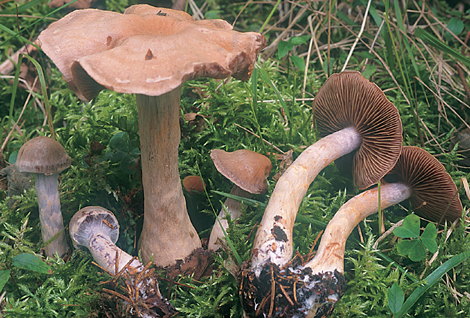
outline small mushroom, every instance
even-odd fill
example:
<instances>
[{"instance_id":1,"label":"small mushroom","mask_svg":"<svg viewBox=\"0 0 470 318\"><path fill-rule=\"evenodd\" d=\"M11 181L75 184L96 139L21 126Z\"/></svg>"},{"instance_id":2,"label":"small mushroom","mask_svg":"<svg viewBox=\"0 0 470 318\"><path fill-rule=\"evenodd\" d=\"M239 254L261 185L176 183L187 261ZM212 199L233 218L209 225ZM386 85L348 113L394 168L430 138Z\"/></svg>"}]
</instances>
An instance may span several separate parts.
<instances>
[{"instance_id":1,"label":"small mushroom","mask_svg":"<svg viewBox=\"0 0 470 318\"><path fill-rule=\"evenodd\" d=\"M366 188L378 182L395 164L398 159L402 145L402 131L401 120L397 109L377 86L366 79L358 72L348 71L332 75L320 89L314 100L313 107L315 124L320 134L324 137L303 151L279 179L272 194L257 232L253 246L251 267L258 275L263 267L270 262L281 266L290 260L293 252L292 233L297 212L310 184L323 168L343 156L340 166L353 171L354 184L360 188Z\"/></svg>"},{"instance_id":2,"label":"small mushroom","mask_svg":"<svg viewBox=\"0 0 470 318\"><path fill-rule=\"evenodd\" d=\"M20 172L26 172L34 174L41 226L42 240L47 242L57 235L56 238L45 246L45 251L47 256L53 256L57 252L58 256L63 256L66 252L68 247L64 230L63 220L58 189L58 176L61 171L71 166L71 159L67 154L61 144L57 141L51 138L43 136L39 136L28 141L20 148L15 165Z\"/></svg>"},{"instance_id":3,"label":"small mushroom","mask_svg":"<svg viewBox=\"0 0 470 318\"><path fill-rule=\"evenodd\" d=\"M124 14L114 12L90 9L74 11L51 25L39 35L41 47L57 66L70 87L82 100L89 101L106 88L122 93L136 94L136 103L138 108L144 197L144 223L139 244L144 261L148 261L153 254L156 265L163 266L173 265L180 259L184 259L201 246L201 242L189 218L182 190L178 167L178 148L181 134L179 126L181 85L188 80L204 77L222 79L231 76L246 81L251 75L256 57L267 41L261 34L251 32L241 33L234 31L229 23L221 20L207 20L197 21L185 12L136 4L126 9Z\"/></svg>"},{"instance_id":4,"label":"small mushroom","mask_svg":"<svg viewBox=\"0 0 470 318\"><path fill-rule=\"evenodd\" d=\"M346 242L353 229L366 217L377 212L379 207L379 189L375 187L360 194L347 201L337 212L328 225L324 232L315 257L303 266L284 268L275 272L284 277L292 277L287 280L292 282L289 288L294 288L297 295L297 304L288 308L284 308L287 315L294 313L299 317L316 317L332 310L335 304L343 294L346 286L344 276L344 255ZM400 157L395 166L387 177L394 177L395 182L382 185L380 191L380 204L383 209L408 199L414 212L431 220L438 221L443 218L452 221L461 217L463 208L459 198L456 186L439 161L427 152L418 147L403 147ZM245 308L250 311L264 295L252 295L245 297ZM281 297L276 297L276 301L287 303L289 302ZM303 282L296 287L294 282Z\"/></svg>"},{"instance_id":5,"label":"small mushroom","mask_svg":"<svg viewBox=\"0 0 470 318\"><path fill-rule=\"evenodd\" d=\"M161 294L159 290L159 286L155 276L153 274L153 269L148 269L137 259L125 252L115 245L119 236L119 224L115 216L108 210L102 207L96 206L89 206L82 209L75 213L70 222L70 235L75 248L89 250L93 257L96 263L112 275L116 275L125 271L133 275L127 277L130 281L128 287L137 289L134 293L129 293L128 297L132 298L132 302L128 305L136 307L133 310L140 313L139 317L168 317L163 314L174 314L175 310Z\"/></svg>"},{"instance_id":6,"label":"small mushroom","mask_svg":"<svg viewBox=\"0 0 470 318\"><path fill-rule=\"evenodd\" d=\"M205 186L205 184L203 180L198 176L191 175L186 177L183 180L183 186L188 193L192 194L196 192L204 192Z\"/></svg>"},{"instance_id":7,"label":"small mushroom","mask_svg":"<svg viewBox=\"0 0 470 318\"><path fill-rule=\"evenodd\" d=\"M267 184L266 180L272 168L271 160L263 155L249 150L243 149L232 152L227 152L220 149L214 149L209 153L218 171L235 184L229 194L241 197L251 198L253 194L259 194L264 193L267 189ZM216 250L222 246L217 241L225 236L222 227L225 231L228 227L228 223L225 217L225 209L222 208L214 225L209 239L208 250ZM227 197L224 204L233 220L237 219L241 216L242 210L242 203Z\"/></svg>"}]
</instances>

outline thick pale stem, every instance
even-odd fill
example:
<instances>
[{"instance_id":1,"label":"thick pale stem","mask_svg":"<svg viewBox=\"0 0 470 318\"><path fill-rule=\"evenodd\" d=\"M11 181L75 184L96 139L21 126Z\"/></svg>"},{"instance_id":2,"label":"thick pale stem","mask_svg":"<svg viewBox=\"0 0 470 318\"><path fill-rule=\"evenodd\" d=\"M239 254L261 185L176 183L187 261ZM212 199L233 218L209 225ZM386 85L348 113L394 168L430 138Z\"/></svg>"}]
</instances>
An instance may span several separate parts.
<instances>
[{"instance_id":1,"label":"thick pale stem","mask_svg":"<svg viewBox=\"0 0 470 318\"><path fill-rule=\"evenodd\" d=\"M163 95L154 97L142 95L136 95L139 117L139 125L141 148L142 172L142 180L144 191L144 220L141 238L139 243L143 260L148 263L153 253L155 265L164 266L173 264L179 259L184 259L188 256L197 248L201 247L201 243L197 233L190 220L182 190L178 167L178 148L180 139L179 114L180 87Z\"/></svg>"},{"instance_id":2,"label":"thick pale stem","mask_svg":"<svg viewBox=\"0 0 470 318\"><path fill-rule=\"evenodd\" d=\"M68 248L64 228L63 219L61 211L60 201L58 189L58 173L50 175L35 174L35 184L39 209L39 214L41 225L41 230L43 241L46 242L55 236L60 233L54 240L45 246L45 251L47 256L54 256L56 251L60 257L65 254Z\"/></svg>"},{"instance_id":3,"label":"thick pale stem","mask_svg":"<svg viewBox=\"0 0 470 318\"><path fill-rule=\"evenodd\" d=\"M208 250L216 250L222 247L221 245L217 243L217 239L224 239L224 233L222 228L226 231L228 228L228 223L224 216L226 216L225 209L222 207L219 213L218 217L220 221L216 220L210 235L208 246ZM238 219L242 214L242 203L227 197L224 204L230 214L232 220ZM249 198L253 195L246 191L235 185L234 185L230 193L230 194L241 197ZM219 225L222 224L222 227Z\"/></svg>"},{"instance_id":4,"label":"thick pale stem","mask_svg":"<svg viewBox=\"0 0 470 318\"><path fill-rule=\"evenodd\" d=\"M344 271L344 255L346 242L353 229L365 218L370 215L378 212L378 188L373 188L354 197L344 204L337 212L326 228L317 251L315 258L305 265L305 267L310 267L313 273L333 272L336 270L342 274ZM381 208L384 209L407 199L411 194L411 189L406 185L402 183L393 183L381 185Z\"/></svg>"},{"instance_id":5,"label":"thick pale stem","mask_svg":"<svg viewBox=\"0 0 470 318\"><path fill-rule=\"evenodd\" d=\"M284 173L278 181L271 197L256 235L252 255L252 268L258 276L264 264L271 262L280 266L288 262L291 258L293 249L292 238L292 232L297 212L310 184L321 170L338 158L353 151L361 145L361 137L352 126L324 137L306 149Z\"/></svg>"}]
</instances>

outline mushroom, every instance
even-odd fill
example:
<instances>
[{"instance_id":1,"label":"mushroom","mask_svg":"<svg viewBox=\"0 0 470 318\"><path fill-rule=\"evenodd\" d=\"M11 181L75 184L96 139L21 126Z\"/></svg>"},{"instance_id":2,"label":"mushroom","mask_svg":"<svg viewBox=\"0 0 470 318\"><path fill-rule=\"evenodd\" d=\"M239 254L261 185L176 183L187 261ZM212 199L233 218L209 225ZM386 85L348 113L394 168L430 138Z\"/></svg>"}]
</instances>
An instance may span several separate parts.
<instances>
[{"instance_id":1,"label":"mushroom","mask_svg":"<svg viewBox=\"0 0 470 318\"><path fill-rule=\"evenodd\" d=\"M287 295L296 294L297 303L284 309L286 315L292 314L298 317L319 317L333 309L335 303L341 297L345 290L344 267L344 255L346 241L353 229L366 217L377 212L379 208L379 190L377 187L361 193L348 201L339 209L328 225L324 232L315 257L304 265L283 267L275 273L285 278L290 277L284 287ZM437 159L424 150L416 147L403 147L400 157L395 166L386 177L392 177L396 182L382 184L380 191L380 204L383 209L408 199L414 212L437 222L442 218L451 221L461 217L463 208L459 198L457 188L449 175ZM245 310L254 310L265 295L255 289L245 293ZM274 306L282 306L281 303L288 303L288 300L277 297Z\"/></svg>"},{"instance_id":2,"label":"mushroom","mask_svg":"<svg viewBox=\"0 0 470 318\"><path fill-rule=\"evenodd\" d=\"M201 242L188 216L178 171L178 147L180 139L179 118L179 105L181 86L185 81L201 77L222 79L231 76L246 81L251 75L256 57L267 41L262 35L253 32L243 33L235 32L227 22L220 20L210 20L196 21L187 13L164 8L157 8L146 5L134 5L125 10L124 14L91 9L75 11L49 26L39 37L41 47L61 71L70 88L83 100L88 101L94 98L102 89L107 88L117 92L135 94L138 109L144 195L144 224L139 244L144 262L148 261L153 253L156 266L174 265L178 259L185 259L192 251L201 246Z\"/></svg>"},{"instance_id":3,"label":"mushroom","mask_svg":"<svg viewBox=\"0 0 470 318\"><path fill-rule=\"evenodd\" d=\"M70 222L70 235L75 248L89 250L98 265L112 275L118 275L125 271L132 275L126 276L129 281L128 287L138 289L136 291L129 293L128 298L128 303L139 313L139 317L168 317L164 314L170 313L175 314L175 310L169 303L160 293L158 283L152 269L145 266L137 259L128 254L115 245L119 236L119 224L115 216L108 210L102 207L96 206L88 206L75 213Z\"/></svg>"},{"instance_id":4,"label":"mushroom","mask_svg":"<svg viewBox=\"0 0 470 318\"><path fill-rule=\"evenodd\" d=\"M267 184L266 180L272 168L271 161L266 156L247 149L243 149L232 152L227 152L220 149L212 149L210 155L218 171L235 184L229 194L246 198L251 198L253 194L259 194L264 193L267 189ZM209 239L208 250L216 250L221 247L217 240L225 237L224 232L228 227L228 223L225 217L226 216L224 206L219 213L218 218L214 225ZM238 219L242 213L242 203L228 197L223 203L233 220Z\"/></svg>"},{"instance_id":5,"label":"mushroom","mask_svg":"<svg viewBox=\"0 0 470 318\"><path fill-rule=\"evenodd\" d=\"M358 72L348 71L332 75L320 89L313 103L314 120L319 133L324 137L304 150L279 179L272 194L257 232L252 251L251 268L258 276L265 264L272 263L281 266L289 261L293 252L292 235L296 214L310 184L322 169L344 155L340 165L353 171L354 184L360 188L366 188L378 182L395 164L398 159L402 145L402 131L401 120L397 109L377 86L366 79Z\"/></svg>"},{"instance_id":6,"label":"mushroom","mask_svg":"<svg viewBox=\"0 0 470 318\"><path fill-rule=\"evenodd\" d=\"M34 174L41 226L42 240L47 242L55 238L45 246L45 252L47 256L53 256L57 253L60 257L66 253L68 247L65 234L58 189L58 176L61 171L71 166L71 159L67 154L61 144L57 141L51 138L43 136L39 136L29 140L20 148L15 164L20 172L26 172Z\"/></svg>"},{"instance_id":7,"label":"mushroom","mask_svg":"<svg viewBox=\"0 0 470 318\"><path fill-rule=\"evenodd\" d=\"M205 186L205 184L201 177L193 175L188 175L190 176L186 176L183 180L183 188L190 194L192 194L196 192L204 192Z\"/></svg>"}]
</instances>

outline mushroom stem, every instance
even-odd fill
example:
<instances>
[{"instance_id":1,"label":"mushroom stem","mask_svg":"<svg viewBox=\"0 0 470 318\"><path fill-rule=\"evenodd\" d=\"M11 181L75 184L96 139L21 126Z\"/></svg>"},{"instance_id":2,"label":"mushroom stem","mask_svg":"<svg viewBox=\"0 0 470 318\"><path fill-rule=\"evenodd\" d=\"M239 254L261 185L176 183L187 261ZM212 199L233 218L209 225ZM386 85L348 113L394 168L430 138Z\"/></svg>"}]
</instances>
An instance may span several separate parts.
<instances>
[{"instance_id":1,"label":"mushroom stem","mask_svg":"<svg viewBox=\"0 0 470 318\"><path fill-rule=\"evenodd\" d=\"M255 238L252 255L251 268L258 277L263 266L269 262L282 266L290 260L293 252L292 232L297 212L309 186L320 171L338 158L353 151L359 147L362 141L360 136L353 127L348 127L324 137L306 149L280 177L271 196Z\"/></svg>"},{"instance_id":2,"label":"mushroom stem","mask_svg":"<svg viewBox=\"0 0 470 318\"><path fill-rule=\"evenodd\" d=\"M201 247L201 243L197 233L191 222L187 211L178 170L178 149L180 138L179 118L180 112L179 106L181 86L169 92L159 96L136 95L137 106L139 115L139 126L141 147L142 169L142 180L144 192L144 220L142 232L139 244L144 262L148 262L153 254L155 264L162 267L173 264L179 259L184 259L188 256L197 248Z\"/></svg>"},{"instance_id":3,"label":"mushroom stem","mask_svg":"<svg viewBox=\"0 0 470 318\"><path fill-rule=\"evenodd\" d=\"M128 264L128 270L132 271L133 270L141 271L145 268L138 259L134 259L129 265L129 263L133 257L122 250L113 243L110 237L101 233L97 233L90 238L88 242L88 246L86 246L89 250L97 264L98 264L113 275L115 275L120 272Z\"/></svg>"},{"instance_id":4,"label":"mushroom stem","mask_svg":"<svg viewBox=\"0 0 470 318\"><path fill-rule=\"evenodd\" d=\"M58 173L47 175L40 173L35 173L35 184L39 209L39 214L41 225L42 238L45 243L57 235L57 237L51 242L45 246L45 251L47 256L54 256L57 251L59 256L63 256L67 252L68 247L64 230L63 217L62 217L58 187Z\"/></svg>"},{"instance_id":5,"label":"mushroom stem","mask_svg":"<svg viewBox=\"0 0 470 318\"><path fill-rule=\"evenodd\" d=\"M215 223L211 232L208 245L208 250L218 250L221 246L218 242L218 240L224 238L224 232L222 229L222 227L225 231L228 227L228 222L225 218L226 214L224 207L222 207L219 213L218 218ZM242 214L242 203L236 200L229 198L227 198L224 203L224 205L230 214L232 220L238 219ZM252 194L242 189L236 185L234 185L230 193L232 195L247 198L251 198Z\"/></svg>"},{"instance_id":6,"label":"mushroom stem","mask_svg":"<svg viewBox=\"0 0 470 318\"><path fill-rule=\"evenodd\" d=\"M360 194L347 201L337 212L328 224L323 235L315 257L304 266L311 268L313 273L333 272L336 270L342 274L344 271L344 255L346 242L353 229L366 217L378 212L379 206L379 191L377 186ZM405 184L400 182L396 183L385 184L381 186L380 201L382 210L409 198L411 194L411 188Z\"/></svg>"}]
</instances>

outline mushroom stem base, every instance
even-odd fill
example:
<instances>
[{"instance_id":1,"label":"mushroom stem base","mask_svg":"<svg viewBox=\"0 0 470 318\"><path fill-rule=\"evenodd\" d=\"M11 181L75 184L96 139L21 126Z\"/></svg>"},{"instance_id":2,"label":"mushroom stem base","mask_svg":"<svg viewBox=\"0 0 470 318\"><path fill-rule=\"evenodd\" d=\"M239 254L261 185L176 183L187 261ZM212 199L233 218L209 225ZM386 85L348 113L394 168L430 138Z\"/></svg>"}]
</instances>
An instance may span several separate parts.
<instances>
[{"instance_id":1,"label":"mushroom stem base","mask_svg":"<svg viewBox=\"0 0 470 318\"><path fill-rule=\"evenodd\" d=\"M335 303L341 298L346 288L346 282L343 274L336 271L332 272L315 273L309 268L304 268L303 266L291 264L293 267L286 267L280 268L277 264L269 263L263 267L258 277L247 265L242 270L242 280L240 290L242 301L246 316L251 317L281 317L296 318L307 317L305 318L324 317L330 315L334 308Z\"/></svg>"},{"instance_id":2,"label":"mushroom stem base","mask_svg":"<svg viewBox=\"0 0 470 318\"><path fill-rule=\"evenodd\" d=\"M162 267L175 264L178 259L184 259L188 256L197 248L201 247L201 243L197 233L191 222L187 212L185 199L183 195L178 166L178 150L180 138L179 118L180 114L179 102L181 89L179 87L168 93L158 96L136 95L139 118L139 125L141 148L142 172L142 181L144 192L144 220L142 232L139 244L144 262L149 262L153 254L153 263Z\"/></svg>"}]
</instances>

